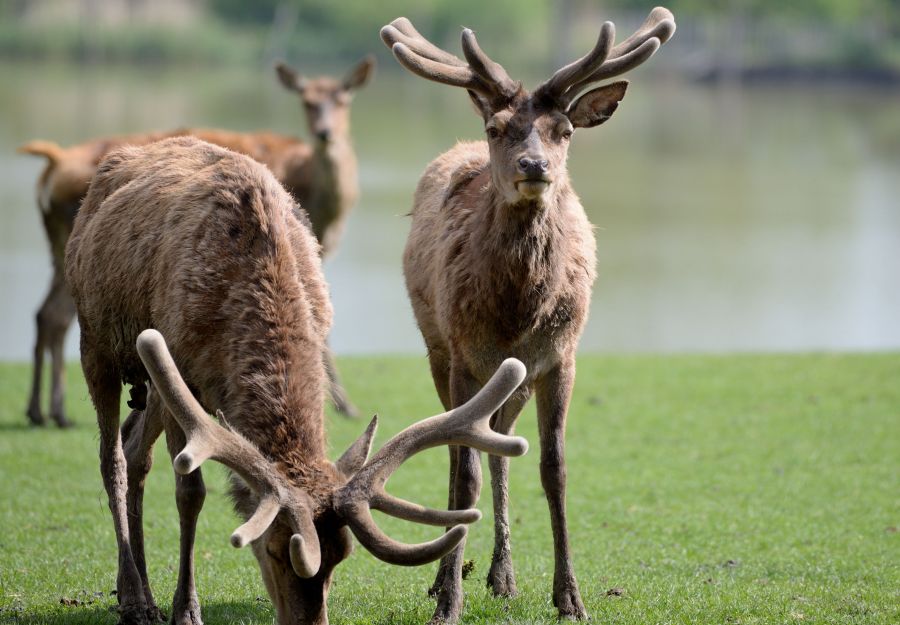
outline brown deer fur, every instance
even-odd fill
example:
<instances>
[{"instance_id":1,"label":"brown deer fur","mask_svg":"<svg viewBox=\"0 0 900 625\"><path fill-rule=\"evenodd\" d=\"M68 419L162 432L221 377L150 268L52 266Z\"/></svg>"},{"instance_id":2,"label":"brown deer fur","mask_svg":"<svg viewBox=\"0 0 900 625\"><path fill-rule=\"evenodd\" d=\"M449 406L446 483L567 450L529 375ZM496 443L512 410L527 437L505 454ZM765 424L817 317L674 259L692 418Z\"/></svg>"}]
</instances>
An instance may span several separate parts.
<instances>
[{"instance_id":1,"label":"brown deer fur","mask_svg":"<svg viewBox=\"0 0 900 625\"><path fill-rule=\"evenodd\" d=\"M76 213L99 161L109 150L125 144L141 145L167 137L189 134L249 156L267 165L308 214L324 257L335 250L350 211L358 196L357 165L350 138L349 112L352 94L370 79L374 66L372 58L365 58L342 80L326 77L302 79L284 65L278 65L279 76L291 75L290 90L300 90L312 143L270 132L242 133L211 129L181 129L169 132L136 134L98 139L66 148L47 141L34 141L22 146L19 152L45 157L48 161L38 181L38 202L51 250L53 273L49 290L37 314L37 335L33 359L33 380L27 415L34 425L44 424L41 400L43 360L46 350L51 353L52 362L50 415L61 427L68 424L64 409L64 339L75 313L63 276L63 251ZM327 363L330 380L330 394L338 411L351 416L358 413L342 386L329 351Z\"/></svg>"},{"instance_id":2,"label":"brown deer fur","mask_svg":"<svg viewBox=\"0 0 900 625\"><path fill-rule=\"evenodd\" d=\"M575 128L595 126L607 120L623 98L627 83L615 82L576 96L589 84L627 70L650 56L674 31L674 22L666 9L655 9L638 33L613 49L614 27L606 22L595 50L555 74L531 94L482 52L468 28L461 37L465 61L437 48L421 36L404 17L382 29L382 37L402 66L423 77L466 89L484 122L487 141L461 142L428 165L414 193L411 228L404 254L404 273L415 316L426 344L434 382L443 404L448 408L466 402L502 359L513 356L525 363L529 374L519 389L494 417L493 426L500 433L511 433L519 412L532 394L536 395L541 450L540 473L550 512L555 558L552 599L561 617L587 619L574 572L566 520L566 478L564 439L568 406L575 379L575 351L587 317L595 271L595 243L590 223L568 177L566 163L570 138ZM495 518L495 546L487 583L496 595L511 596L517 592L511 557L506 458L489 458ZM433 622L456 622L462 609L462 545L443 559L431 592L438 597ZM477 451L460 447L451 451L450 507L468 508L481 492L481 467Z\"/></svg>"},{"instance_id":3,"label":"brown deer fur","mask_svg":"<svg viewBox=\"0 0 900 625\"><path fill-rule=\"evenodd\" d=\"M182 528L181 560L171 622L186 625L201 622L193 576L193 539L205 492L199 466L206 457L216 459L234 471L232 494L237 509L248 521L231 538L236 547L251 542L280 623L327 624L326 601L333 568L351 552L348 528L378 557L394 563L421 564L449 552L466 534L461 526L431 543L413 546L395 544L376 529L367 513L369 505L406 519L440 525L477 520L477 511L451 512L432 511L397 500L379 490L391 472L410 455L428 447L452 442L506 455L524 454L527 442L489 431L488 419L525 377L521 363L508 363L470 407L411 426L390 440L369 462L365 462L375 425L334 465L326 457L323 398L328 383L322 353L331 322L331 310L316 243L304 215L267 168L246 157L187 136L139 147L127 146L109 153L101 163L80 211L66 249L66 274L79 314L82 365L100 426L100 465L119 544L118 594L121 622L143 624L160 619L147 578L141 526L141 496L154 441L164 429L177 473L176 496ZM122 382L131 385L133 412L119 431L119 403ZM221 426L204 414L222 407ZM265 514L273 498L279 507L277 516ZM148 371L153 383L147 394Z\"/></svg>"}]
</instances>

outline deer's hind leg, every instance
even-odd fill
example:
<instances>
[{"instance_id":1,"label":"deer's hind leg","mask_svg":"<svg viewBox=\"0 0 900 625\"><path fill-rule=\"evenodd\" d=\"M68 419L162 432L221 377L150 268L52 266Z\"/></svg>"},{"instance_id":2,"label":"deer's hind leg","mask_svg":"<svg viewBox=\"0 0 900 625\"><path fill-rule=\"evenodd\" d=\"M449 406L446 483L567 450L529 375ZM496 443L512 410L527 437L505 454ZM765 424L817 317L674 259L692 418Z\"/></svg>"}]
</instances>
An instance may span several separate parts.
<instances>
[{"instance_id":1,"label":"deer's hind leg","mask_svg":"<svg viewBox=\"0 0 900 625\"><path fill-rule=\"evenodd\" d=\"M99 444L100 468L112 515L118 546L117 596L119 603L119 625L148 625L147 608L142 582L131 547L126 498L127 482L127 470L119 426L119 404L121 392L120 374L112 358L94 347L87 328L83 324L81 342L81 360L88 388L97 413L100 438Z\"/></svg>"},{"instance_id":2,"label":"deer's hind leg","mask_svg":"<svg viewBox=\"0 0 900 625\"><path fill-rule=\"evenodd\" d=\"M72 425L65 415L64 404L64 347L65 337L75 315L74 302L68 292L63 274L57 270L53 276L49 290L36 316L36 338L33 357L33 369L32 388L27 413L32 425L43 425L45 421L41 406L42 375L45 353L49 350L51 358L51 372L50 415L60 428Z\"/></svg>"},{"instance_id":3,"label":"deer's hind leg","mask_svg":"<svg viewBox=\"0 0 900 625\"><path fill-rule=\"evenodd\" d=\"M65 339L76 313L74 301L69 293L62 276L60 276L61 284L53 286L53 311L49 337L49 347L51 358L51 377L50 416L60 429L73 425L66 415L64 403L65 385L65 356L64 351Z\"/></svg>"},{"instance_id":4,"label":"deer's hind leg","mask_svg":"<svg viewBox=\"0 0 900 625\"><path fill-rule=\"evenodd\" d=\"M342 384L340 376L330 347L326 345L323 355L325 367L329 382L329 395L336 410L341 414L349 418L355 418L359 416L359 410L352 402Z\"/></svg>"},{"instance_id":5,"label":"deer's hind leg","mask_svg":"<svg viewBox=\"0 0 900 625\"><path fill-rule=\"evenodd\" d=\"M198 468L185 476L175 472L176 500L180 523L180 552L178 578L173 601L171 620L172 625L202 625L201 612L196 590L194 571L194 544L198 517L204 504L206 492L201 470ZM186 444L185 434L170 413L164 409L165 415L163 419L168 450L173 460L184 448Z\"/></svg>"},{"instance_id":6,"label":"deer's hind leg","mask_svg":"<svg viewBox=\"0 0 900 625\"><path fill-rule=\"evenodd\" d=\"M155 393L151 393L144 410L132 410L122 427L123 446L127 464L128 485L127 492L127 508L132 551L142 583L148 618L152 621L165 621L165 617L154 600L148 578L145 553L142 517L143 511L142 507L145 479L151 468L153 460L152 455L153 447L163 429L161 407L158 397Z\"/></svg>"},{"instance_id":7,"label":"deer's hind leg","mask_svg":"<svg viewBox=\"0 0 900 625\"><path fill-rule=\"evenodd\" d=\"M31 393L26 413L32 425L45 425L45 420L41 405L41 394L43 383L43 369L45 353L49 346L49 337L48 306L53 294L53 283L35 317L36 336L33 354L32 379Z\"/></svg>"}]
</instances>

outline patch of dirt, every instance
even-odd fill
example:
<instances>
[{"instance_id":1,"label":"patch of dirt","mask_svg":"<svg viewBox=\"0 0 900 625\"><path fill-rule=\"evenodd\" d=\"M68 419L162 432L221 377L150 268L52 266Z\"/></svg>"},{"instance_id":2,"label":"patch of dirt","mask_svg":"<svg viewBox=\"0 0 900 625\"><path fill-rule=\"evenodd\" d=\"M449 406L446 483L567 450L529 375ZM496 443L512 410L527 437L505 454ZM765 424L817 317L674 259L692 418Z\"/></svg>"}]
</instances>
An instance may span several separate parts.
<instances>
[{"instance_id":1,"label":"patch of dirt","mask_svg":"<svg viewBox=\"0 0 900 625\"><path fill-rule=\"evenodd\" d=\"M606 591L605 595L609 597L613 596L617 597L626 596L626 590L621 587L613 587Z\"/></svg>"},{"instance_id":2,"label":"patch of dirt","mask_svg":"<svg viewBox=\"0 0 900 625\"><path fill-rule=\"evenodd\" d=\"M465 560L462 567L462 579L464 580L468 578L475 570L476 566L474 559Z\"/></svg>"}]
</instances>

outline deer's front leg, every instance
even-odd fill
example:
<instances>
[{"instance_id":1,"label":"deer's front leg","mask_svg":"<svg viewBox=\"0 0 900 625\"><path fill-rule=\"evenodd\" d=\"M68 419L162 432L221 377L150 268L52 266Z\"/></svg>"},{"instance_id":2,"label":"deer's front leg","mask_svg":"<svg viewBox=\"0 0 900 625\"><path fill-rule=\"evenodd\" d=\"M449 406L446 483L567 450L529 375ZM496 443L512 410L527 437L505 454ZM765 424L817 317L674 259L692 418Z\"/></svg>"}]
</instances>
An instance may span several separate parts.
<instances>
[{"instance_id":1,"label":"deer's front leg","mask_svg":"<svg viewBox=\"0 0 900 625\"><path fill-rule=\"evenodd\" d=\"M539 432L541 452L540 463L541 480L549 506L554 542L555 564L553 590L553 601L559 612L560 617L581 620L589 618L583 605L574 572L569 543L566 516L566 470L564 453L566 418L575 376L575 364L573 358L558 366L538 381L536 386Z\"/></svg>"},{"instance_id":2,"label":"deer's front leg","mask_svg":"<svg viewBox=\"0 0 900 625\"><path fill-rule=\"evenodd\" d=\"M465 540L462 540L456 549L442 558L434 586L439 588L437 595L437 605L431 623L455 624L459 619L463 604L462 573ZM480 454L477 450L466 447L451 447L451 454L456 454L451 464L451 480L450 487L451 509L465 509L474 507L480 493L482 479L480 459ZM457 407L465 403L475 395L479 388L478 384L465 367L455 364L451 365L450 383L450 394L453 407Z\"/></svg>"},{"instance_id":3,"label":"deer's front leg","mask_svg":"<svg viewBox=\"0 0 900 625\"><path fill-rule=\"evenodd\" d=\"M493 500L495 541L491 565L487 578L487 584L496 596L511 597L517 595L517 589L511 556L508 481L509 457L489 455L489 462ZM526 387L520 387L494 416L492 422L492 429L503 434L509 434L513 432L516 419L530 396L530 390Z\"/></svg>"}]
</instances>

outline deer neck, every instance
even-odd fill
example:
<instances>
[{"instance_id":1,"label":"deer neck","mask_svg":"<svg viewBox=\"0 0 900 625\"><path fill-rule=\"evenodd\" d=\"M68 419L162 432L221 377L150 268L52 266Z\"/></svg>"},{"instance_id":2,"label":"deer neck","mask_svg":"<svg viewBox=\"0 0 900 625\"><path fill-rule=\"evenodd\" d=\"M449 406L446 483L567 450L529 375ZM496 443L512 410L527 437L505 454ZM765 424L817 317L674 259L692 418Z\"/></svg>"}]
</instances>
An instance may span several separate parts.
<instances>
[{"instance_id":1,"label":"deer neck","mask_svg":"<svg viewBox=\"0 0 900 625\"><path fill-rule=\"evenodd\" d=\"M561 239L563 231L558 222L561 218L561 208L571 191L567 180L560 180L539 199L509 203L490 180L483 193L488 209L479 212L475 238L486 254L510 268L511 273L526 278L536 273L543 273L555 262L559 249L565 244Z\"/></svg>"},{"instance_id":2,"label":"deer neck","mask_svg":"<svg viewBox=\"0 0 900 625\"><path fill-rule=\"evenodd\" d=\"M355 155L348 135L342 133L327 142L316 141L313 153L312 201L323 213L335 216L344 211L355 201L357 190L357 167Z\"/></svg>"},{"instance_id":3,"label":"deer neck","mask_svg":"<svg viewBox=\"0 0 900 625\"><path fill-rule=\"evenodd\" d=\"M257 318L238 334L239 338L229 347L230 363L225 363L231 372L226 383L228 389L234 389L221 405L226 406L225 417L228 423L259 448L266 457L282 459L290 465L315 467L326 458L326 444L323 409L326 377L323 366L321 341L301 330L305 324L292 322L289 300L282 310L277 309L278 300L274 300L269 318Z\"/></svg>"}]
</instances>

